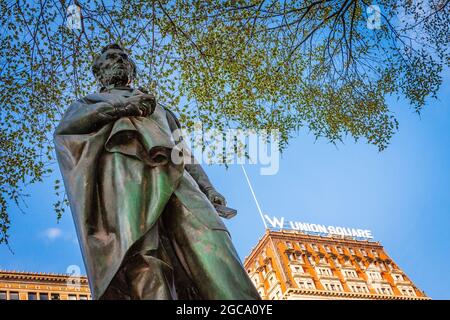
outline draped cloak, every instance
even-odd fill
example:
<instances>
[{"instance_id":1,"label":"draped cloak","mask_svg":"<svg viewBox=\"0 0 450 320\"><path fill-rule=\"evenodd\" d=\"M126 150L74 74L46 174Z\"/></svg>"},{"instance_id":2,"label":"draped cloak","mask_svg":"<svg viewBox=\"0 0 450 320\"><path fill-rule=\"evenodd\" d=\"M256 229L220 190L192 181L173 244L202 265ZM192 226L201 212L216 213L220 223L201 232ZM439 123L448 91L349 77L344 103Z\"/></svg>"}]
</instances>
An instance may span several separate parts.
<instances>
[{"instance_id":1,"label":"draped cloak","mask_svg":"<svg viewBox=\"0 0 450 320\"><path fill-rule=\"evenodd\" d=\"M62 118L60 125L69 128L55 132L54 139L57 157L68 197L92 293L94 300L101 297L124 261L130 254L156 248L158 240L154 236L146 237L157 222L170 198L175 195L185 208L192 213L203 212L198 217L207 228L227 230L213 207L196 182L184 168L184 163L173 163L171 159L171 151L180 153L168 122L173 115L158 104L154 113L147 117L123 117L113 121L96 123L94 119L100 115L95 108L102 103L112 104L122 97L107 92L88 95L72 104ZM69 129L78 123L85 124L87 120L92 122L88 130Z\"/></svg>"}]
</instances>

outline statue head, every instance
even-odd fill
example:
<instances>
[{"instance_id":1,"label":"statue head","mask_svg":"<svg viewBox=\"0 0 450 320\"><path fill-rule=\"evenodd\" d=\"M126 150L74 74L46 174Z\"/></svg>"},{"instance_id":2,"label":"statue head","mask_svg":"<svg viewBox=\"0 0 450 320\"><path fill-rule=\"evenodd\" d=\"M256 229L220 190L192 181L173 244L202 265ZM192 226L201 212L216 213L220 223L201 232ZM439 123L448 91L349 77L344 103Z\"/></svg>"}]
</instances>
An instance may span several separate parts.
<instances>
[{"instance_id":1,"label":"statue head","mask_svg":"<svg viewBox=\"0 0 450 320\"><path fill-rule=\"evenodd\" d=\"M127 52L119 45L114 43L115 44L110 44L104 47L99 55L94 58L92 70L95 77L102 87L115 86L124 86L129 85L136 76L136 65L128 56Z\"/></svg>"}]
</instances>

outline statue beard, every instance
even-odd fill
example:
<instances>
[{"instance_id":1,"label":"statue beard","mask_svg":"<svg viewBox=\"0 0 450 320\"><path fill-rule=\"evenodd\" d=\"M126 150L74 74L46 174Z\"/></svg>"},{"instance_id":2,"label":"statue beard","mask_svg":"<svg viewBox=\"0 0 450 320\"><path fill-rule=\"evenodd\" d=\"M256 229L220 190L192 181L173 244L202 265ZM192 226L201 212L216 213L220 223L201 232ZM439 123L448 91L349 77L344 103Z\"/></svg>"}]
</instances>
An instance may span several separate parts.
<instances>
[{"instance_id":1,"label":"statue beard","mask_svg":"<svg viewBox=\"0 0 450 320\"><path fill-rule=\"evenodd\" d=\"M128 85L131 81L133 77L130 76L132 71L130 66L126 65L125 64L126 69L123 65L121 66L114 66L110 69L105 71L101 76L100 82L101 82L104 87L117 86L124 86Z\"/></svg>"}]
</instances>

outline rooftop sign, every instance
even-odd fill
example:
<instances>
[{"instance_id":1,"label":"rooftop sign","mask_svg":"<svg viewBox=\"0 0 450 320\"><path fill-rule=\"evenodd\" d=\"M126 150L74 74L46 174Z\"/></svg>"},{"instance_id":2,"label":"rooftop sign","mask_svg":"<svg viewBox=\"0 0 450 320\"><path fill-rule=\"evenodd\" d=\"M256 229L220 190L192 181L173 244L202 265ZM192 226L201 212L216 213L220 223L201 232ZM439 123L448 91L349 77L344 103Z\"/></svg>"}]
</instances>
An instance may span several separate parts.
<instances>
[{"instance_id":1,"label":"rooftop sign","mask_svg":"<svg viewBox=\"0 0 450 320\"><path fill-rule=\"evenodd\" d=\"M275 217L271 218L267 215L263 215L268 225L269 229L279 230L283 229L288 230L294 230L312 234L317 235L325 235L346 236L361 239L373 239L372 231L365 229L360 229L337 226L329 226L321 224L307 223L287 220L283 217Z\"/></svg>"}]
</instances>

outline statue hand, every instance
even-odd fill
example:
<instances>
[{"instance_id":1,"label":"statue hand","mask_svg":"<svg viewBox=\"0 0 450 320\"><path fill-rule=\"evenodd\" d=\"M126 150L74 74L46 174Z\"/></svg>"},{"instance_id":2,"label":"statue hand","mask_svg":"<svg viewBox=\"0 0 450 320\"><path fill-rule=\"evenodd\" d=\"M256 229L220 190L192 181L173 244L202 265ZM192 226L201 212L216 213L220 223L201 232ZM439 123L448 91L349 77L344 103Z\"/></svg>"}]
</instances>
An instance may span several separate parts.
<instances>
[{"instance_id":1,"label":"statue hand","mask_svg":"<svg viewBox=\"0 0 450 320\"><path fill-rule=\"evenodd\" d=\"M119 117L138 116L144 116L145 112L146 112L145 107L142 106L138 103L132 102L122 107L116 108L116 115Z\"/></svg>"},{"instance_id":2,"label":"statue hand","mask_svg":"<svg viewBox=\"0 0 450 320\"><path fill-rule=\"evenodd\" d=\"M100 113L101 113L105 114L114 118L117 118L131 116L141 116L144 112L144 108L140 107L139 104L133 103L117 106L119 105L113 105L108 103L104 103L96 110Z\"/></svg>"},{"instance_id":3,"label":"statue hand","mask_svg":"<svg viewBox=\"0 0 450 320\"><path fill-rule=\"evenodd\" d=\"M225 196L223 196L213 188L211 188L206 190L206 195L212 204L219 204L225 206L226 206L226 201L224 197Z\"/></svg>"},{"instance_id":4,"label":"statue hand","mask_svg":"<svg viewBox=\"0 0 450 320\"><path fill-rule=\"evenodd\" d=\"M139 92L138 94L128 98L127 103L132 105L136 105L140 108L142 112L141 116L145 117L152 114L154 111L156 107L156 100L154 96L146 93Z\"/></svg>"}]
</instances>

